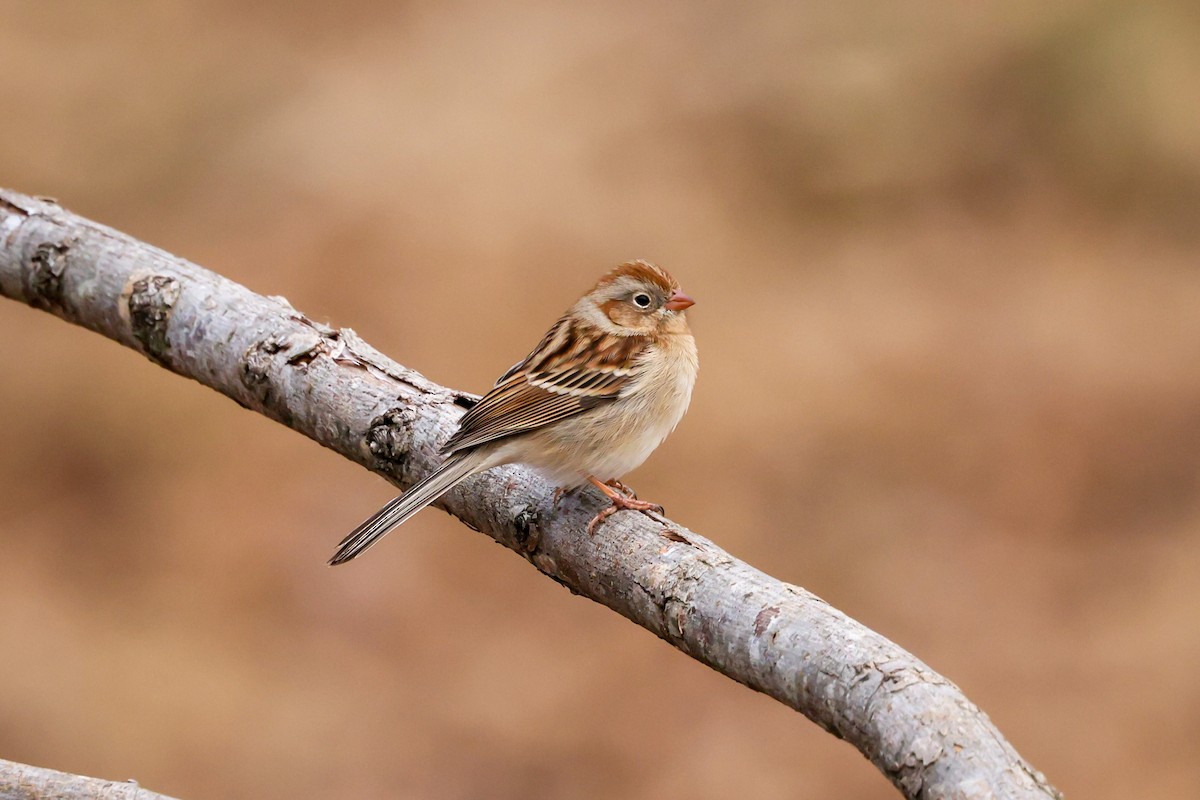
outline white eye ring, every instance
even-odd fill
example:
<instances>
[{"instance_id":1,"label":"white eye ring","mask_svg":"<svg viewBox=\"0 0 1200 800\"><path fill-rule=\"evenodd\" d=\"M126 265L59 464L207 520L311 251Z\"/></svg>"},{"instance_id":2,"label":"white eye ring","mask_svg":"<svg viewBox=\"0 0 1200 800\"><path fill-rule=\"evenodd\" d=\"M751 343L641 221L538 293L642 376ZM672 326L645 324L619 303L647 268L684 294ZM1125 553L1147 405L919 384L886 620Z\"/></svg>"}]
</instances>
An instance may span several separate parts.
<instances>
[{"instance_id":1,"label":"white eye ring","mask_svg":"<svg viewBox=\"0 0 1200 800\"><path fill-rule=\"evenodd\" d=\"M649 295L645 293L638 293L633 296L633 302L641 308L648 308L651 303L651 299Z\"/></svg>"}]
</instances>

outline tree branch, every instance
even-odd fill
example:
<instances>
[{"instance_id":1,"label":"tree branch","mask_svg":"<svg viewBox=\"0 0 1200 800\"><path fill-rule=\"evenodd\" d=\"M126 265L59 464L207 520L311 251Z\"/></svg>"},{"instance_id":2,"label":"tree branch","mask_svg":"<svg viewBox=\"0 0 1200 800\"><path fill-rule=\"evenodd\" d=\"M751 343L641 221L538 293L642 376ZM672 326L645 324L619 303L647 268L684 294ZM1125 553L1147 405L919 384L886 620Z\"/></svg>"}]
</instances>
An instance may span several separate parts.
<instances>
[{"instance_id":1,"label":"tree branch","mask_svg":"<svg viewBox=\"0 0 1200 800\"><path fill-rule=\"evenodd\" d=\"M586 524L603 503L597 494L582 493L553 507L553 488L529 471L514 465L468 479L436 504L521 555L547 576L639 624L697 660L798 710L819 726L854 745L909 798L1060 798L1044 777L1020 757L989 720L955 685L891 642L798 587L775 580L672 521L640 514L616 514L595 537L584 534ZM156 363L225 394L243 406L269 416L405 488L439 463L438 445L448 437L473 396L443 387L379 354L348 329L334 329L306 319L281 298L260 296L225 278L44 201L0 189L0 293L90 329L140 351Z\"/></svg>"},{"instance_id":2,"label":"tree branch","mask_svg":"<svg viewBox=\"0 0 1200 800\"><path fill-rule=\"evenodd\" d=\"M0 800L174 800L170 797L142 788L134 781L118 782L70 774L0 759Z\"/></svg>"}]
</instances>

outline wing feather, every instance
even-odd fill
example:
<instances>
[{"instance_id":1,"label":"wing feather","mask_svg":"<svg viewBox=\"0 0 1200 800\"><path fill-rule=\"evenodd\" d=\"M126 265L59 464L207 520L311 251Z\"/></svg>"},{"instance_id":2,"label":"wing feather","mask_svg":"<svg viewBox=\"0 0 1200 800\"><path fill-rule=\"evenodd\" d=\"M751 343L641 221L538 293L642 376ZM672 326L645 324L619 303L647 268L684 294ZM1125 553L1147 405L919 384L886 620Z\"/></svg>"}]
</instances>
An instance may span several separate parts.
<instances>
[{"instance_id":1,"label":"wing feather","mask_svg":"<svg viewBox=\"0 0 1200 800\"><path fill-rule=\"evenodd\" d=\"M496 384L462 419L458 430L447 442L442 451L448 454L467 450L488 442L542 427L618 398L635 373L632 366L650 341L642 337L614 337L582 330L567 317L555 324L531 354L503 375Z\"/></svg>"}]
</instances>

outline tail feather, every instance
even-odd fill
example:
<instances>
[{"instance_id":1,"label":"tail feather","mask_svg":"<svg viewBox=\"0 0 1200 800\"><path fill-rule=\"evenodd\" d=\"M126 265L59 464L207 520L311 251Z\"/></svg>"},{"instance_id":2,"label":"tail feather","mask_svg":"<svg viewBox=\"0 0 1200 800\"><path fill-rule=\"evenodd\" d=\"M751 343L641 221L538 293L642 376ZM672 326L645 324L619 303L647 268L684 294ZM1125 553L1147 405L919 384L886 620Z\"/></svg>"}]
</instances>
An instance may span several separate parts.
<instances>
[{"instance_id":1,"label":"tail feather","mask_svg":"<svg viewBox=\"0 0 1200 800\"><path fill-rule=\"evenodd\" d=\"M401 524L475 471L479 465L477 459L469 457L451 457L435 471L412 487L406 492L390 501L343 539L329 564L338 565L354 558L370 547L393 528Z\"/></svg>"}]
</instances>

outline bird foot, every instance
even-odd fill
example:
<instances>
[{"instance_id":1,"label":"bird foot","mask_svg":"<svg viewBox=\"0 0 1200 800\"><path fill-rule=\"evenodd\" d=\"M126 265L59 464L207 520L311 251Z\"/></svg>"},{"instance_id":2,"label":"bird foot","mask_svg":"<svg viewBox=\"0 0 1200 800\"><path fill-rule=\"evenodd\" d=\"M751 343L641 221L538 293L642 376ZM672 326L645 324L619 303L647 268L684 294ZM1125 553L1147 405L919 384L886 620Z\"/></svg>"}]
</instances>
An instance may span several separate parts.
<instances>
[{"instance_id":1,"label":"bird foot","mask_svg":"<svg viewBox=\"0 0 1200 800\"><path fill-rule=\"evenodd\" d=\"M601 490L611 501L610 505L600 510L589 523L587 529L589 536L594 535L596 529L609 517L621 510L651 511L660 514L664 513L663 507L655 503L638 500L631 490L618 481L612 481L605 483L589 476L589 480Z\"/></svg>"},{"instance_id":2,"label":"bird foot","mask_svg":"<svg viewBox=\"0 0 1200 800\"><path fill-rule=\"evenodd\" d=\"M626 485L618 479L613 479L605 482L606 485L624 494L629 498L636 500L637 496L636 492L630 487Z\"/></svg>"}]
</instances>

